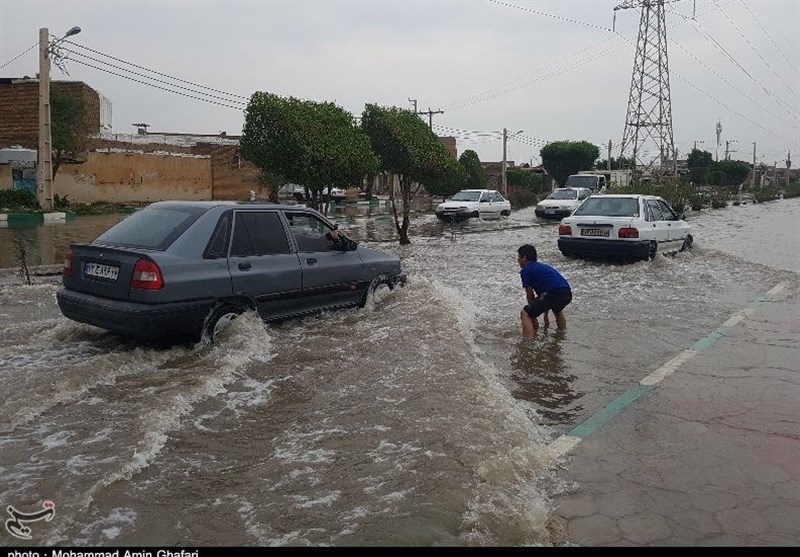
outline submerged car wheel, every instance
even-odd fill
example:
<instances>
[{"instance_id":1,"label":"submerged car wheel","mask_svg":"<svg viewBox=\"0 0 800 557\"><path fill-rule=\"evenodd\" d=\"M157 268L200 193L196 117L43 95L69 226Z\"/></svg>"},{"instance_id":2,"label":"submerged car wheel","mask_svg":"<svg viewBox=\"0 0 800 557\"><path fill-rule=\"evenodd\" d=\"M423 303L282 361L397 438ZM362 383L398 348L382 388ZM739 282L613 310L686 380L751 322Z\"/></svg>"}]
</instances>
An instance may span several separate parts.
<instances>
[{"instance_id":1,"label":"submerged car wheel","mask_svg":"<svg viewBox=\"0 0 800 557\"><path fill-rule=\"evenodd\" d=\"M204 323L203 336L212 342L216 342L225 329L229 327L231 322L235 320L244 312L244 308L237 305L225 303L217 306L211 312Z\"/></svg>"},{"instance_id":2,"label":"submerged car wheel","mask_svg":"<svg viewBox=\"0 0 800 557\"><path fill-rule=\"evenodd\" d=\"M648 252L647 259L649 260L653 260L656 256L658 248L657 242L653 241L654 242L650 242Z\"/></svg>"},{"instance_id":3,"label":"submerged car wheel","mask_svg":"<svg viewBox=\"0 0 800 557\"><path fill-rule=\"evenodd\" d=\"M387 293L393 290L393 285L387 277L383 275L373 278L369 285L366 289L360 303L360 307L365 307L370 297L373 301L377 301L384 297Z\"/></svg>"},{"instance_id":4,"label":"submerged car wheel","mask_svg":"<svg viewBox=\"0 0 800 557\"><path fill-rule=\"evenodd\" d=\"M501 216L506 216L506 217L510 216L510 210L504 210L500 212Z\"/></svg>"},{"instance_id":5,"label":"submerged car wheel","mask_svg":"<svg viewBox=\"0 0 800 557\"><path fill-rule=\"evenodd\" d=\"M684 251L689 250L692 248L693 244L693 238L691 235L687 235L680 250L680 251Z\"/></svg>"}]
</instances>

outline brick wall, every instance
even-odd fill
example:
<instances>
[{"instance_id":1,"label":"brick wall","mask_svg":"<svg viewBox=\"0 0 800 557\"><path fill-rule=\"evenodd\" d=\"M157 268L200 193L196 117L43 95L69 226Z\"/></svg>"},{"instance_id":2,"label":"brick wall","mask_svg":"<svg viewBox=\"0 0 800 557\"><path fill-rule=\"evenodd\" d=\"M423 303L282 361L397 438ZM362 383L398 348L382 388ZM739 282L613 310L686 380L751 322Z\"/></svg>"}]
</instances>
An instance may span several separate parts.
<instances>
[{"instance_id":1,"label":"brick wall","mask_svg":"<svg viewBox=\"0 0 800 557\"><path fill-rule=\"evenodd\" d=\"M16 145L31 149L38 149L38 116L39 84L37 80L12 82L8 80L1 80L0 85L0 148ZM85 104L88 129L90 134L97 134L100 130L100 99L98 93L83 82L67 81L51 81L51 90L60 89L82 97Z\"/></svg>"}]
</instances>

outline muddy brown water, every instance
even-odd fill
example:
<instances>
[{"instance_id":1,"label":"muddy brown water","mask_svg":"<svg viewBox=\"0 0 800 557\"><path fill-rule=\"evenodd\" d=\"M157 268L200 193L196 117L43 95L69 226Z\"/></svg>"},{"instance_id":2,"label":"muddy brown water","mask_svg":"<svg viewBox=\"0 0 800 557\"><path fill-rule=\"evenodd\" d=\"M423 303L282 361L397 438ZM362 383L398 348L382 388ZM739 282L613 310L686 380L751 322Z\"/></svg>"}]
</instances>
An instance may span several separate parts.
<instances>
[{"instance_id":1,"label":"muddy brown water","mask_svg":"<svg viewBox=\"0 0 800 557\"><path fill-rule=\"evenodd\" d=\"M690 214L696 248L690 253L626 265L563 258L556 248L557 225L538 225L531 209L517 211L508 219L444 227L428 214L413 219L411 246L400 247L391 241L391 223L386 217L353 215L340 219L343 228L367 245L400 253L409 285L371 301L366 307L266 327L252 314L237 321L218 345L154 346L140 344L60 317L55 301L58 277L39 278L34 286L0 286L0 478L0 503L31 513L47 498L57 505L52 521L31 523L33 541L23 542L0 530L2 545L422 545L551 545L547 524L553 494L567 487L544 449L550 440L586 418L781 280L797 282L800 271L800 199ZM563 334L550 329L527 341L521 338L518 316L523 300L515 249L528 241L538 247L541 260L557 266L573 285L574 301L566 310L568 329ZM56 262L70 241L91 239L120 217L106 216L35 232ZM12 231L0 230L4 251Z\"/></svg>"}]
</instances>

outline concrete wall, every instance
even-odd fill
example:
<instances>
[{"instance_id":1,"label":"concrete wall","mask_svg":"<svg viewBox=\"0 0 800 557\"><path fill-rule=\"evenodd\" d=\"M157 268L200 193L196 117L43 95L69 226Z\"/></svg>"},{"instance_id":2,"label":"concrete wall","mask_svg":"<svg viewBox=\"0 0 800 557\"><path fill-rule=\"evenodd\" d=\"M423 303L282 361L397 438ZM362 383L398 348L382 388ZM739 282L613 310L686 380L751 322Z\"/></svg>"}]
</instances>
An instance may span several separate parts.
<instances>
[{"instance_id":1,"label":"concrete wall","mask_svg":"<svg viewBox=\"0 0 800 557\"><path fill-rule=\"evenodd\" d=\"M84 164L62 165L54 181L54 193L68 197L70 201L82 203L98 201L117 202L147 202L172 199L193 200L212 200L211 157L199 155L184 155L164 153L113 152L90 152Z\"/></svg>"},{"instance_id":2,"label":"concrete wall","mask_svg":"<svg viewBox=\"0 0 800 557\"><path fill-rule=\"evenodd\" d=\"M12 168L10 164L0 164L0 189L11 189L13 185Z\"/></svg>"}]
</instances>

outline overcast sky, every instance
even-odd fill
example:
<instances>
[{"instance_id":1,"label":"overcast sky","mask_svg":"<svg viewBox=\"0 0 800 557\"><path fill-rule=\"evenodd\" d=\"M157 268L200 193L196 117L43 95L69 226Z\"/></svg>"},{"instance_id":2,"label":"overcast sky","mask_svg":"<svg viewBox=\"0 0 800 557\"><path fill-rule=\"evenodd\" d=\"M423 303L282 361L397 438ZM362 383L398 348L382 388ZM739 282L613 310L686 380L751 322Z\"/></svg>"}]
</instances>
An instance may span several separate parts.
<instances>
[{"instance_id":1,"label":"overcast sky","mask_svg":"<svg viewBox=\"0 0 800 557\"><path fill-rule=\"evenodd\" d=\"M134 122L148 123L151 131L240 134L243 122L242 105L255 90L335 103L357 116L367 102L409 108L414 98L420 111L444 111L433 116L434 132L456 136L458 152L473 148L484 162L502 160L501 129L522 133L508 143L508 160L539 163L539 149L547 140L586 140L604 147L611 139L616 158L623 132L639 19L639 9L617 11L615 34L611 30L614 7L624 0L543 1L509 0L436 1L386 0L340 1L177 1L117 0L71 1L0 0L0 77L35 76L39 67L36 47L12 60L37 42L40 26L59 38L75 24L83 31L70 39L79 45L66 64L69 77L53 66L52 79L81 79L111 100L115 133L135 133ZM693 0L667 3L667 24L674 135L680 154L694 146L716 153L716 121L722 124L720 159L728 140L733 158L751 161L754 141L760 162L783 165L789 150L794 168L800 161L800 0L696 0L696 19L692 21ZM131 71L148 75L167 84L135 75ZM140 66L131 67L102 54ZM108 72L151 83L146 85Z\"/></svg>"}]
</instances>

